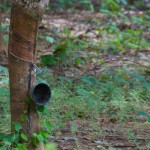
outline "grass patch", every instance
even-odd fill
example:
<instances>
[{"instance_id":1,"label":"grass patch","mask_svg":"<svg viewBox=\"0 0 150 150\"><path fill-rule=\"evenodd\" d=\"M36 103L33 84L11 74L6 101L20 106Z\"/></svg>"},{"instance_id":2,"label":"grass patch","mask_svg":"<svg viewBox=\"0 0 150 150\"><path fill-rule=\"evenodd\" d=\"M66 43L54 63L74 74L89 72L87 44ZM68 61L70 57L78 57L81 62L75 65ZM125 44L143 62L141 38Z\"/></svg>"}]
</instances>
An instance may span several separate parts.
<instances>
[{"instance_id":1,"label":"grass patch","mask_svg":"<svg viewBox=\"0 0 150 150\"><path fill-rule=\"evenodd\" d=\"M49 116L44 115L40 114L41 120L41 124L47 120L50 120L52 123L52 133L58 132L65 127L68 122L70 122L70 128L72 133L76 133L78 130L78 125L75 120L79 119L84 121L85 119L88 123L89 127L95 130L97 126L97 132L101 133L100 128L98 128L99 118L105 117L107 122L112 122L110 123L118 122L123 123L133 121L139 121L137 114L138 111L146 111L144 106L148 104L150 93L150 89L149 78L136 72L132 72L124 69L118 70L108 70L104 72L98 77L91 76L85 75L78 80L58 76L57 78L52 76L50 70L46 69L42 72L37 75L38 77L37 82L45 82L51 85L52 93L52 98L49 104L48 103ZM9 103L8 82L3 83L1 79L1 86L0 91L1 95L0 100L1 101L0 106L2 109L0 116L1 120L0 132L10 132L10 120ZM8 80L8 72L6 72L4 79Z\"/></svg>"},{"instance_id":2,"label":"grass patch","mask_svg":"<svg viewBox=\"0 0 150 150\"><path fill-rule=\"evenodd\" d=\"M48 106L50 113L50 118L43 117L46 119L51 119L53 123L53 131L59 130L64 127L66 122L75 120L78 118L85 119L91 122L91 121L96 123L100 116L105 116L110 121L120 121L118 122L136 121L138 120L137 115L138 111L144 110L144 105L148 104L149 90L150 90L149 86L149 82L146 76L140 74L136 72L130 72L123 69L122 70L108 71L105 72L98 78L92 76L88 76L84 75L82 78L77 81L73 79L69 79L64 77L59 77L54 79L50 74L51 73L43 74L39 75L39 79L41 78L46 80L50 84L52 88L52 99Z\"/></svg>"}]
</instances>

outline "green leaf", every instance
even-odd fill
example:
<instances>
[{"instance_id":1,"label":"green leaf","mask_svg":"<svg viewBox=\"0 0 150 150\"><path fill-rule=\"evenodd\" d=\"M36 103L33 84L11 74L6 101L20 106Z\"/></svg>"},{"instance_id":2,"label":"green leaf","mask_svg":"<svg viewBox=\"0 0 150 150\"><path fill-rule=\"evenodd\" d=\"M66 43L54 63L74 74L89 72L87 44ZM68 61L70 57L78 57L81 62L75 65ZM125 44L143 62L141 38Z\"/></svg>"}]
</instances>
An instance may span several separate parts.
<instances>
[{"instance_id":1,"label":"green leaf","mask_svg":"<svg viewBox=\"0 0 150 150\"><path fill-rule=\"evenodd\" d=\"M34 133L32 139L32 144L37 147L39 143L39 140L37 139L37 135L38 134Z\"/></svg>"},{"instance_id":2,"label":"green leaf","mask_svg":"<svg viewBox=\"0 0 150 150\"><path fill-rule=\"evenodd\" d=\"M23 122L29 118L25 115L21 115L20 117L20 121Z\"/></svg>"},{"instance_id":3,"label":"green leaf","mask_svg":"<svg viewBox=\"0 0 150 150\"><path fill-rule=\"evenodd\" d=\"M90 3L90 10L94 12L94 8L93 4Z\"/></svg>"},{"instance_id":4,"label":"green leaf","mask_svg":"<svg viewBox=\"0 0 150 150\"><path fill-rule=\"evenodd\" d=\"M137 49L139 46L140 45L128 42L126 46L131 47L129 48Z\"/></svg>"},{"instance_id":5,"label":"green leaf","mask_svg":"<svg viewBox=\"0 0 150 150\"><path fill-rule=\"evenodd\" d=\"M150 118L149 116L146 120L149 122L150 122Z\"/></svg>"},{"instance_id":6,"label":"green leaf","mask_svg":"<svg viewBox=\"0 0 150 150\"><path fill-rule=\"evenodd\" d=\"M46 37L46 41L52 44L56 41L55 40L53 37L47 36Z\"/></svg>"},{"instance_id":7,"label":"green leaf","mask_svg":"<svg viewBox=\"0 0 150 150\"><path fill-rule=\"evenodd\" d=\"M36 107L39 112L44 112L45 106L38 106Z\"/></svg>"},{"instance_id":8,"label":"green leaf","mask_svg":"<svg viewBox=\"0 0 150 150\"><path fill-rule=\"evenodd\" d=\"M0 150L7 150L7 148L4 144L4 146L0 146Z\"/></svg>"},{"instance_id":9,"label":"green leaf","mask_svg":"<svg viewBox=\"0 0 150 150\"><path fill-rule=\"evenodd\" d=\"M46 129L50 132L52 127L52 123L51 125L50 121L46 121L45 124Z\"/></svg>"},{"instance_id":10,"label":"green leaf","mask_svg":"<svg viewBox=\"0 0 150 150\"><path fill-rule=\"evenodd\" d=\"M45 145L44 150L57 150L56 144L52 143L49 143Z\"/></svg>"},{"instance_id":11,"label":"green leaf","mask_svg":"<svg viewBox=\"0 0 150 150\"><path fill-rule=\"evenodd\" d=\"M4 133L0 133L0 141L4 139L5 135Z\"/></svg>"},{"instance_id":12,"label":"green leaf","mask_svg":"<svg viewBox=\"0 0 150 150\"><path fill-rule=\"evenodd\" d=\"M6 26L0 26L0 30L4 31L6 28Z\"/></svg>"},{"instance_id":13,"label":"green leaf","mask_svg":"<svg viewBox=\"0 0 150 150\"><path fill-rule=\"evenodd\" d=\"M72 83L72 79L67 77L63 77L62 76L58 77L60 80L68 83Z\"/></svg>"},{"instance_id":14,"label":"green leaf","mask_svg":"<svg viewBox=\"0 0 150 150\"><path fill-rule=\"evenodd\" d=\"M75 64L78 65L80 64L80 59L76 58L78 59L75 59Z\"/></svg>"},{"instance_id":15,"label":"green leaf","mask_svg":"<svg viewBox=\"0 0 150 150\"><path fill-rule=\"evenodd\" d=\"M37 133L33 133L33 137L37 137Z\"/></svg>"},{"instance_id":16,"label":"green leaf","mask_svg":"<svg viewBox=\"0 0 150 150\"><path fill-rule=\"evenodd\" d=\"M150 89L150 83L144 83L144 87L148 89Z\"/></svg>"},{"instance_id":17,"label":"green leaf","mask_svg":"<svg viewBox=\"0 0 150 150\"><path fill-rule=\"evenodd\" d=\"M4 95L8 96L9 94L9 93L8 89L7 89L3 87L1 87L0 90L0 98ZM0 83L1 83L1 82L0 81Z\"/></svg>"},{"instance_id":18,"label":"green leaf","mask_svg":"<svg viewBox=\"0 0 150 150\"><path fill-rule=\"evenodd\" d=\"M104 11L108 11L106 10L111 11L120 11L121 10L119 5L113 0L105 0L105 1L101 3L101 5L100 9Z\"/></svg>"},{"instance_id":19,"label":"green leaf","mask_svg":"<svg viewBox=\"0 0 150 150\"><path fill-rule=\"evenodd\" d=\"M140 115L147 116L145 117L149 116L146 112L142 111L139 111L138 114Z\"/></svg>"},{"instance_id":20,"label":"green leaf","mask_svg":"<svg viewBox=\"0 0 150 150\"><path fill-rule=\"evenodd\" d=\"M14 125L14 129L17 133L21 128L22 130L22 127L20 123L19 122L15 122L13 123Z\"/></svg>"},{"instance_id":21,"label":"green leaf","mask_svg":"<svg viewBox=\"0 0 150 150\"><path fill-rule=\"evenodd\" d=\"M59 45L58 45L55 47L54 56L59 56L60 54L64 54L64 56L67 52L67 45L65 44L61 44Z\"/></svg>"},{"instance_id":22,"label":"green leaf","mask_svg":"<svg viewBox=\"0 0 150 150\"><path fill-rule=\"evenodd\" d=\"M20 135L18 134L9 134L2 140L6 143L11 143L15 142L15 143L19 142L20 138Z\"/></svg>"},{"instance_id":23,"label":"green leaf","mask_svg":"<svg viewBox=\"0 0 150 150\"><path fill-rule=\"evenodd\" d=\"M15 150L27 150L27 146L25 144L19 143L18 142L17 147Z\"/></svg>"},{"instance_id":24,"label":"green leaf","mask_svg":"<svg viewBox=\"0 0 150 150\"><path fill-rule=\"evenodd\" d=\"M4 74L8 74L8 69L2 66L0 66L0 71L6 73Z\"/></svg>"},{"instance_id":25,"label":"green leaf","mask_svg":"<svg viewBox=\"0 0 150 150\"><path fill-rule=\"evenodd\" d=\"M25 140L26 141L28 141L28 139L26 135L22 133L21 134L21 138Z\"/></svg>"},{"instance_id":26,"label":"green leaf","mask_svg":"<svg viewBox=\"0 0 150 150\"><path fill-rule=\"evenodd\" d=\"M3 38L3 39L7 44L9 39L8 35L4 35Z\"/></svg>"},{"instance_id":27,"label":"green leaf","mask_svg":"<svg viewBox=\"0 0 150 150\"><path fill-rule=\"evenodd\" d=\"M45 141L44 140L44 138L40 133L38 136L37 134L37 139L41 142Z\"/></svg>"},{"instance_id":28,"label":"green leaf","mask_svg":"<svg viewBox=\"0 0 150 150\"><path fill-rule=\"evenodd\" d=\"M48 115L46 116L50 116L50 112L48 106L45 106L45 108L43 114Z\"/></svg>"},{"instance_id":29,"label":"green leaf","mask_svg":"<svg viewBox=\"0 0 150 150\"><path fill-rule=\"evenodd\" d=\"M150 119L150 115L147 113L143 111L138 111L138 114L143 116L147 117L148 121Z\"/></svg>"},{"instance_id":30,"label":"green leaf","mask_svg":"<svg viewBox=\"0 0 150 150\"><path fill-rule=\"evenodd\" d=\"M71 32L66 26L62 32L69 36L71 33Z\"/></svg>"},{"instance_id":31,"label":"green leaf","mask_svg":"<svg viewBox=\"0 0 150 150\"><path fill-rule=\"evenodd\" d=\"M3 85L8 85L9 81L10 80L6 77L1 77L1 78L0 84Z\"/></svg>"},{"instance_id":32,"label":"green leaf","mask_svg":"<svg viewBox=\"0 0 150 150\"><path fill-rule=\"evenodd\" d=\"M10 6L9 6L5 4L0 3L0 10L2 8L3 9L10 10L11 9Z\"/></svg>"},{"instance_id":33,"label":"green leaf","mask_svg":"<svg viewBox=\"0 0 150 150\"><path fill-rule=\"evenodd\" d=\"M0 97L4 96L2 95L9 96L9 92L8 89L7 89L3 87L1 88L0 89Z\"/></svg>"},{"instance_id":34,"label":"green leaf","mask_svg":"<svg viewBox=\"0 0 150 150\"><path fill-rule=\"evenodd\" d=\"M40 133L44 138L45 139L49 137L50 136L48 132L43 130L41 130Z\"/></svg>"},{"instance_id":35,"label":"green leaf","mask_svg":"<svg viewBox=\"0 0 150 150\"><path fill-rule=\"evenodd\" d=\"M92 85L97 84L95 83L99 83L99 81L97 79L90 76L84 76L80 79L87 84Z\"/></svg>"},{"instance_id":36,"label":"green leaf","mask_svg":"<svg viewBox=\"0 0 150 150\"><path fill-rule=\"evenodd\" d=\"M44 55L42 56L41 57L42 63L45 65L49 65L56 66L57 65L57 61L55 61L55 59L54 55Z\"/></svg>"}]
</instances>

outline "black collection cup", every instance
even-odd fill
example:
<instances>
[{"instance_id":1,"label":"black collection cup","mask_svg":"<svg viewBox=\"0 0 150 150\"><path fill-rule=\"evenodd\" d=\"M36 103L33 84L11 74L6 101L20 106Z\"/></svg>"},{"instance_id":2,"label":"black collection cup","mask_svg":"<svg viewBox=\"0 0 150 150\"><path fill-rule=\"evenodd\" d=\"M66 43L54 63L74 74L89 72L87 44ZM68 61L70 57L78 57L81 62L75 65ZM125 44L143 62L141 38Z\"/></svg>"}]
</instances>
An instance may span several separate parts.
<instances>
[{"instance_id":1,"label":"black collection cup","mask_svg":"<svg viewBox=\"0 0 150 150\"><path fill-rule=\"evenodd\" d=\"M37 84L34 88L32 92L32 96L31 94L32 99L36 105L40 106L45 105L50 101L51 95L51 89L50 88L47 84L43 83L39 83L41 84Z\"/></svg>"}]
</instances>

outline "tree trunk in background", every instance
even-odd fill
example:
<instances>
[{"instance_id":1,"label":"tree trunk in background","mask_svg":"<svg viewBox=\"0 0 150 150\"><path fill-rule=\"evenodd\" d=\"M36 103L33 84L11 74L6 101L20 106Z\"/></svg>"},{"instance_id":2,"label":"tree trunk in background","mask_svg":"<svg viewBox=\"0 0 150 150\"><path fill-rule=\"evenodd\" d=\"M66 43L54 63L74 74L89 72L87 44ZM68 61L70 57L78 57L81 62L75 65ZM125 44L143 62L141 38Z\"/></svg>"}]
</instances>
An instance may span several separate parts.
<instances>
[{"instance_id":1,"label":"tree trunk in background","mask_svg":"<svg viewBox=\"0 0 150 150\"><path fill-rule=\"evenodd\" d=\"M2 54L2 47L3 43L2 45L3 40L2 35L2 29L0 29L0 54ZM2 25L2 11L0 7L0 28Z\"/></svg>"},{"instance_id":2,"label":"tree trunk in background","mask_svg":"<svg viewBox=\"0 0 150 150\"><path fill-rule=\"evenodd\" d=\"M3 32L1 28L0 29L0 64L5 65L7 64L8 48L8 45L7 47L8 44L3 40L4 30ZM0 9L0 27L2 26L3 16L3 15L5 12L5 10L1 8ZM7 0L2 0L0 3L2 4L6 4L7 2Z\"/></svg>"},{"instance_id":3,"label":"tree trunk in background","mask_svg":"<svg viewBox=\"0 0 150 150\"><path fill-rule=\"evenodd\" d=\"M20 122L20 117L23 116L27 116L27 119L22 122L22 132L26 134L29 138L31 137L33 133L38 132L40 128L39 117L38 119L38 114L33 103L28 104L27 101L31 89L35 84L36 72L35 68L33 64L35 61L37 32L38 30L39 21L41 18L45 3L49 0L42 1L38 3L33 3L33 0L29 0L24 4L23 2L15 0L18 2L16 2L12 5L11 16L10 26L9 43L9 68L10 88L10 92L11 118L11 122ZM42 144L40 144L37 148L33 147L30 143L28 150L42 150L43 148ZM13 130L13 125L12 127L12 132Z\"/></svg>"}]
</instances>

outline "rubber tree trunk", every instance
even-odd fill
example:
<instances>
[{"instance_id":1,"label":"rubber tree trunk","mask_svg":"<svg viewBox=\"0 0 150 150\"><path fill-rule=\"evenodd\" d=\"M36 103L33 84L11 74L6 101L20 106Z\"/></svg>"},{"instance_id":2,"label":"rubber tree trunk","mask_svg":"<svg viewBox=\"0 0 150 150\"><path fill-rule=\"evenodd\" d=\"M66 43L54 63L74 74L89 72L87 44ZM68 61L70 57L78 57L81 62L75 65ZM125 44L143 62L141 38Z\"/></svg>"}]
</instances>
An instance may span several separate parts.
<instances>
[{"instance_id":1,"label":"rubber tree trunk","mask_svg":"<svg viewBox=\"0 0 150 150\"><path fill-rule=\"evenodd\" d=\"M33 6L29 8L25 5L21 4L17 2L12 5L11 14L10 28L9 41L9 67L10 89L10 100L11 118L11 122L20 122L21 117L25 117L28 118L22 121L22 125L22 132L26 134L29 138L31 137L34 132L38 133L40 126L38 115L36 111L35 106L33 103L28 104L30 103L27 102L31 88L35 85L36 71L35 67L34 66L36 50L36 42L38 29L39 21L41 18L42 12L37 5L36 4L37 8ZM30 144L28 148L28 150L42 150L43 148L42 144L35 148ZM12 132L13 130L13 124L12 126Z\"/></svg>"}]
</instances>

